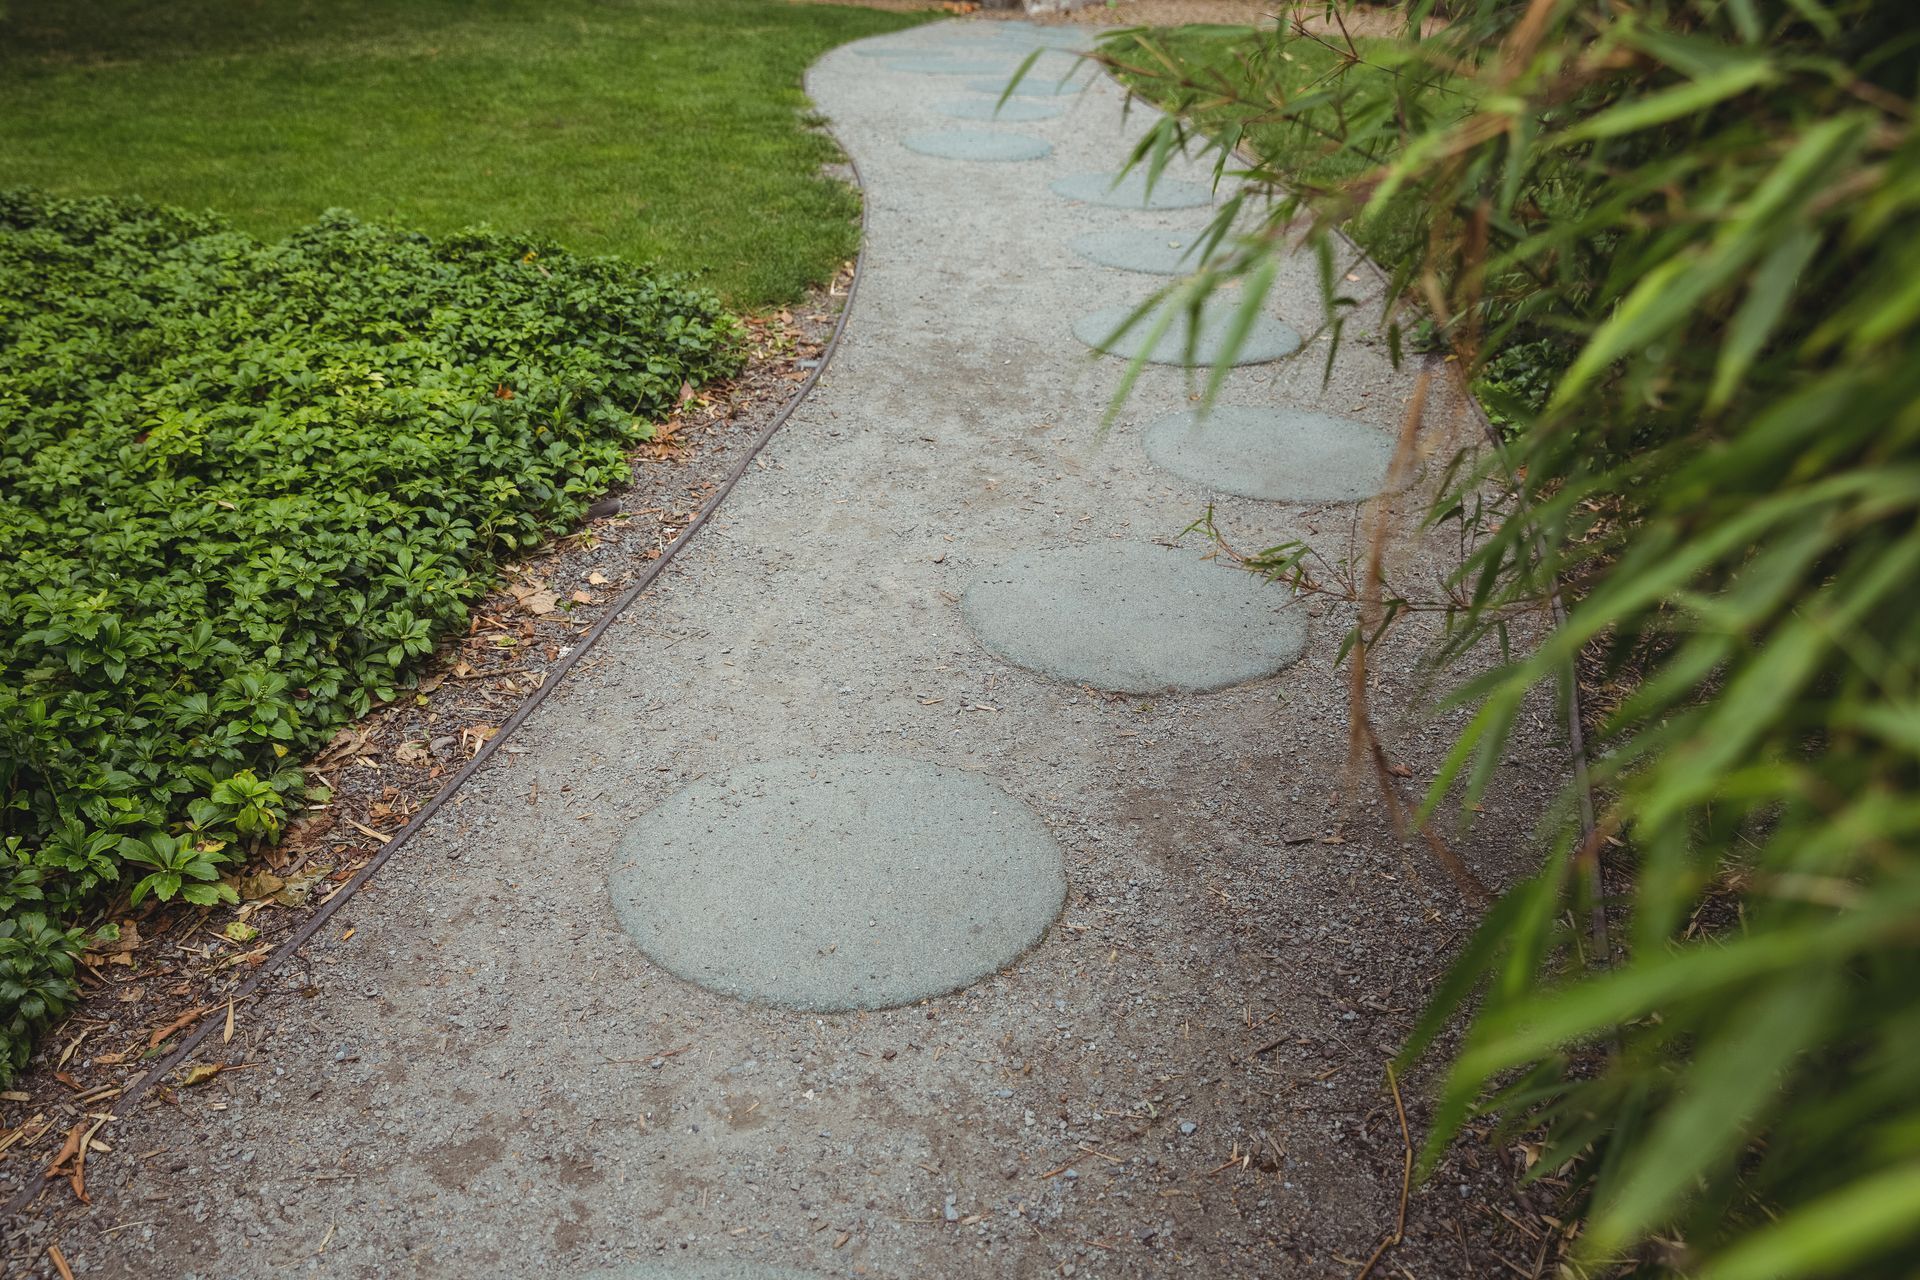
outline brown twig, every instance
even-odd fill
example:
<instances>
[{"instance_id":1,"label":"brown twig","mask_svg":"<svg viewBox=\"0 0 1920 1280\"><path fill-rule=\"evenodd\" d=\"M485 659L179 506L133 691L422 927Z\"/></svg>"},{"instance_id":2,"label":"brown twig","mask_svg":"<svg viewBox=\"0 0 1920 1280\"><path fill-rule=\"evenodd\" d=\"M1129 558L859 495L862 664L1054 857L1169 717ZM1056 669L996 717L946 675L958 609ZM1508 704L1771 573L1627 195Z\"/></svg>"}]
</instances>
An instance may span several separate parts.
<instances>
[{"instance_id":1,"label":"brown twig","mask_svg":"<svg viewBox=\"0 0 1920 1280\"><path fill-rule=\"evenodd\" d=\"M1385 579L1384 562L1390 535L1390 505L1382 501L1374 512L1366 565L1358 600L1360 611L1350 663L1350 765L1365 757L1370 763L1391 820L1402 835L1410 826L1417 830L1434 856L1469 897L1486 904L1495 896L1438 833L1415 813L1399 793L1389 758L1370 714L1369 650L1387 626L1382 595ZM1423 419L1432 379L1430 370L1423 370L1413 389L1389 473L1388 492L1393 491L1409 479L1416 457L1415 441Z\"/></svg>"},{"instance_id":2,"label":"brown twig","mask_svg":"<svg viewBox=\"0 0 1920 1280\"><path fill-rule=\"evenodd\" d=\"M1414 1157L1406 1114L1394 1070L1390 1064L1387 1068L1387 1078L1394 1101L1403 1140L1403 1176L1395 1228L1378 1246L1356 1275L1354 1280L1366 1280L1385 1252L1403 1242Z\"/></svg>"}]
</instances>

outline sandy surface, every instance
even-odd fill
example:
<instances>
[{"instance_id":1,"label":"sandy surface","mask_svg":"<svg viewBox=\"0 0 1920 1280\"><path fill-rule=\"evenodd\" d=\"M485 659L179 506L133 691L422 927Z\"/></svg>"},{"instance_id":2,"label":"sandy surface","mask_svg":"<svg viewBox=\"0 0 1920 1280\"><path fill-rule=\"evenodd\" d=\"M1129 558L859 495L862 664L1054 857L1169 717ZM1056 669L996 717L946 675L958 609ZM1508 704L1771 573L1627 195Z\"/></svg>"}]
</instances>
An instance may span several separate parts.
<instances>
[{"instance_id":1,"label":"sandy surface","mask_svg":"<svg viewBox=\"0 0 1920 1280\"><path fill-rule=\"evenodd\" d=\"M807 87L864 173L870 216L864 278L835 364L709 527L516 737L257 1004L239 1010L225 1074L112 1125L89 1169L90 1213L43 1196L75 1275L338 1276L767 1275L887 1276L1350 1276L1394 1225L1405 1149L1381 1069L1476 913L1422 855L1399 843L1346 769L1342 609L1311 603L1307 656L1278 676L1209 695L1113 696L1047 679L991 657L968 631L957 602L974 577L1026 549L1174 538L1215 496L1148 464L1139 428L1189 402L1181 370L1150 368L1109 433L1098 422L1124 368L1072 339L1075 318L1143 296L1156 281L1090 264L1068 242L1103 227L1193 228L1205 212L1095 209L1051 194L1050 178L1114 166L1147 121L1103 81L1056 119L1013 126L1053 144L1046 161L975 165L911 153L900 138L946 125L935 104L960 90L838 50L815 65ZM650 810L696 779L793 755L886 752L980 774L1036 813L1065 853L1068 897L1058 921L1022 960L960 993L904 1008L844 1015L797 1013L718 996L655 968L621 927L608 885L616 846ZM1533 1249L1492 1207L1510 1205L1508 1154L1472 1147L1411 1196L1406 1237L1376 1274L1478 1277ZM1296 358L1235 371L1232 395L1393 426L1410 383L1355 326L1325 385L1320 341ZM1554 728L1543 716L1515 749L1468 854L1497 883L1527 862L1526 834L1562 775ZM1411 713L1423 702L1411 629L1382 661L1397 760L1428 778L1449 735ZM1308 536L1339 550L1355 513L1217 497L1219 521L1244 546ZM1320 319L1310 261L1283 271L1276 316L1312 338ZM1409 549L1404 576L1429 582L1445 565L1440 546ZM904 48L935 48L953 26L889 36Z\"/></svg>"}]
</instances>

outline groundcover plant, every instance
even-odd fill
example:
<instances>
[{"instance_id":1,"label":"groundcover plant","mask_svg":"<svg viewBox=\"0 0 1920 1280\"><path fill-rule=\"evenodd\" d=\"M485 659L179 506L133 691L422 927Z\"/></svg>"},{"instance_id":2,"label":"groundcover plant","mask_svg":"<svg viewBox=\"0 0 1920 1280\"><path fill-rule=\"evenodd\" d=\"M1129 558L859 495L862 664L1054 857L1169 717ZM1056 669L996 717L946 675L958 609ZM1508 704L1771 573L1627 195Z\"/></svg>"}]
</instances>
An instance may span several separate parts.
<instances>
[{"instance_id":1,"label":"groundcover plant","mask_svg":"<svg viewBox=\"0 0 1920 1280\"><path fill-rule=\"evenodd\" d=\"M626 452L687 388L737 369L739 328L710 294L618 259L576 257L549 244L478 230L435 239L331 213L280 242L265 245L209 216L120 199L63 200L19 189L0 193L0 720L0 1081L24 1064L35 1033L71 1005L76 959L111 907L152 897L210 903L232 896L220 878L306 798L297 762L342 724L401 691L439 638L462 625L500 557L568 526L597 495L627 476Z\"/></svg>"}]
</instances>

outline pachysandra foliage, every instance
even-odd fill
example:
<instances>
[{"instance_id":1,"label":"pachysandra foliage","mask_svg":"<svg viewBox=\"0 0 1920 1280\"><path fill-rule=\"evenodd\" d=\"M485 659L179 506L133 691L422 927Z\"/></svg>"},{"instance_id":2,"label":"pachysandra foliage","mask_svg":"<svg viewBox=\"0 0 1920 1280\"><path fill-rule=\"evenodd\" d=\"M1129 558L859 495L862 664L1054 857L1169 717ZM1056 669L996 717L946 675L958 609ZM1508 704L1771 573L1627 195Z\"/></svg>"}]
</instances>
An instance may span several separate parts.
<instances>
[{"instance_id":1,"label":"pachysandra foliage","mask_svg":"<svg viewBox=\"0 0 1920 1280\"><path fill-rule=\"evenodd\" d=\"M1597 837L1559 829L1541 873L1505 894L1437 996L1408 1053L1429 1053L1450 1018L1466 1022L1433 1123L1432 1154L1477 1113L1547 1132L1540 1170L1570 1170L1586 1217L1574 1254L1583 1268L1725 1277L1911 1276L1920 1250L1920 617L1920 139L1914 124L1920 24L1907 0L1453 0L1442 31L1358 44L1286 31L1243 41L1230 68L1195 76L1148 56L1137 36L1106 47L1150 93L1204 123L1214 140L1255 144L1254 177L1286 191L1253 237L1228 240L1191 290L1205 291L1291 249L1290 222L1353 227L1470 370L1503 394L1512 471L1485 463L1435 503L1435 521L1474 520L1486 484L1506 486L1500 521L1476 520L1442 658L1463 653L1564 581L1572 615L1540 648L1459 689L1475 713L1433 794L1474 800L1491 781L1523 699L1583 654L1622 695L1596 746L1602 809ZM1598 955L1586 922L1595 862L1611 844L1609 951ZM1339 67L1302 85L1282 73L1293 57L1326 57L1324 40L1340 47ZM1142 165L1187 141L1169 123L1142 147Z\"/></svg>"},{"instance_id":2,"label":"pachysandra foliage","mask_svg":"<svg viewBox=\"0 0 1920 1280\"><path fill-rule=\"evenodd\" d=\"M232 895L220 879L251 844L276 838L303 786L294 764L344 722L393 697L437 640L463 625L498 557L566 527L596 495L627 477L626 453L683 388L732 371L740 359L735 324L706 293L613 259L581 260L551 246L478 231L435 241L332 214L281 243L265 246L205 216L128 201L68 201L16 190L0 194L0 709L0 1082L23 1064L34 1034L72 1001L74 962L101 910L119 895L211 903Z\"/></svg>"}]
</instances>

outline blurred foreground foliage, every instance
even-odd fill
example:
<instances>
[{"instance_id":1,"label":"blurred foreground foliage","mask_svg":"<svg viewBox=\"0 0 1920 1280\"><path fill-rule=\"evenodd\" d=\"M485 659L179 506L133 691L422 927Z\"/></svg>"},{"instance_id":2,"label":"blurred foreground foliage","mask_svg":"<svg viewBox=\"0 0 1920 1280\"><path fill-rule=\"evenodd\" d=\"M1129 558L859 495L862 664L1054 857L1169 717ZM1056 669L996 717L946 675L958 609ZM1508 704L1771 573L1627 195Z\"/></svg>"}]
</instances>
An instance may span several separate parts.
<instances>
[{"instance_id":1,"label":"blurred foreground foliage","mask_svg":"<svg viewBox=\"0 0 1920 1280\"><path fill-rule=\"evenodd\" d=\"M1465 524L1472 548L1447 588L1442 665L1505 638L1504 623L1566 591L1570 613L1535 650L1454 682L1453 700L1474 710L1427 802L1471 808L1494 779L1524 701L1584 665L1612 702L1592 749L1600 808L1590 836L1571 797L1554 818L1545 865L1499 898L1415 1031L1406 1058L1432 1053L1449 1025L1464 1024L1433 1119L1429 1161L1476 1115L1546 1136L1534 1172L1568 1175L1583 1219L1570 1263L1583 1271L1716 1277L1912 1276L1920 1264L1920 607L1920 141L1914 121L1920 18L1910 0L1452 0L1424 36L1349 41L1331 4L1324 23L1230 37L1123 32L1099 57L1169 111L1133 159L1150 172L1197 144L1274 202L1229 201L1210 257L1172 292L1188 303L1233 282L1251 315L1287 252L1317 251L1333 337L1363 320L1339 293L1343 228L1394 278L1383 334L1410 361L1418 326L1475 382L1507 436L1505 450L1466 448L1455 458L1429 519ZM1413 601L1383 600L1348 649L1356 663ZM1407 3L1411 33L1438 7Z\"/></svg>"}]
</instances>

